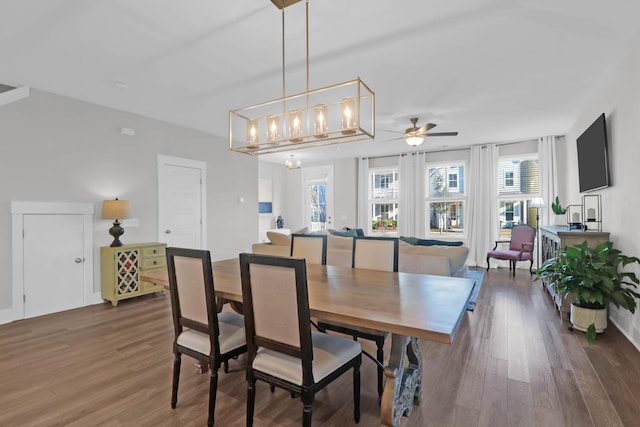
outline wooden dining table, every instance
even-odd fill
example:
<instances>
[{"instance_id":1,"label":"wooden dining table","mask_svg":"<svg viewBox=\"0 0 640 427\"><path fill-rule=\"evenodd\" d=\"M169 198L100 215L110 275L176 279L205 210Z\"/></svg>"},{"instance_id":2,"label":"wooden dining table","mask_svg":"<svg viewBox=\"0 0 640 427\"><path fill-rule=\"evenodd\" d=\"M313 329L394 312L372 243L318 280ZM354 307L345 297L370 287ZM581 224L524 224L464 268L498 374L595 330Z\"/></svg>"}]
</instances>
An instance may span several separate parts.
<instances>
[{"instance_id":1,"label":"wooden dining table","mask_svg":"<svg viewBox=\"0 0 640 427\"><path fill-rule=\"evenodd\" d=\"M422 389L422 358L419 347L419 339L451 344L466 313L466 309L474 284L470 279L397 272L398 273L326 265L306 264L310 312L312 316L353 326L370 328L389 332L392 336L391 350L388 364L384 369L385 382L381 404L381 426L399 426L402 416L409 416L414 405L420 405ZM242 297L239 258L212 262L216 297L235 302L242 302ZM167 271L142 274L139 279L169 287Z\"/></svg>"}]
</instances>

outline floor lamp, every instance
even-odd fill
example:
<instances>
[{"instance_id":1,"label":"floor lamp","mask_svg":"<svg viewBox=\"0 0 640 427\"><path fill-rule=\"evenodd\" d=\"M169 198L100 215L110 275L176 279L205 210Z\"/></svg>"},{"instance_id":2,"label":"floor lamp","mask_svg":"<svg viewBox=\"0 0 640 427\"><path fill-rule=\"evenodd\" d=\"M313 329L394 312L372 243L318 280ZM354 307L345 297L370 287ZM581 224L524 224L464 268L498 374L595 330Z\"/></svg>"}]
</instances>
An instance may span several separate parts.
<instances>
[{"instance_id":1,"label":"floor lamp","mask_svg":"<svg viewBox=\"0 0 640 427\"><path fill-rule=\"evenodd\" d=\"M539 197L535 197L537 198L533 198L529 207L536 209L536 242L538 247L537 250L537 261L536 259L537 271L540 267L540 240L539 223L540 219L539 210L542 208L546 208L543 198Z\"/></svg>"}]
</instances>

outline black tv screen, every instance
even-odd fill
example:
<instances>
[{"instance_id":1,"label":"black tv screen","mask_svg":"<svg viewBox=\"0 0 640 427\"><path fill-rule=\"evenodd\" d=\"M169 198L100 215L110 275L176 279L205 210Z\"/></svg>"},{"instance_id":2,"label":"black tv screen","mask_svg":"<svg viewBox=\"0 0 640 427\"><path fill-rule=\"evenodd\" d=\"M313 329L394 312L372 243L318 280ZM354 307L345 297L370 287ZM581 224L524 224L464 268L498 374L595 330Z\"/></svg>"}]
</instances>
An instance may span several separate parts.
<instances>
[{"instance_id":1,"label":"black tv screen","mask_svg":"<svg viewBox=\"0 0 640 427\"><path fill-rule=\"evenodd\" d=\"M605 116L603 112L577 139L577 148L580 192L588 192L610 186L609 173L608 147Z\"/></svg>"}]
</instances>

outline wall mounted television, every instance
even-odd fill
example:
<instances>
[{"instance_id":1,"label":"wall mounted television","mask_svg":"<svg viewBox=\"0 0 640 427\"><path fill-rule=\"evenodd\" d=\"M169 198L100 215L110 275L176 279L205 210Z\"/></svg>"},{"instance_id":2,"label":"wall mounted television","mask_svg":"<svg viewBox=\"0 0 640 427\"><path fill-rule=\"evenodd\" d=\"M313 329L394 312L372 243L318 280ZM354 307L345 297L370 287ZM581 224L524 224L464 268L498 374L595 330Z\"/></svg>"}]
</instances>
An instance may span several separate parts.
<instances>
[{"instance_id":1,"label":"wall mounted television","mask_svg":"<svg viewBox=\"0 0 640 427\"><path fill-rule=\"evenodd\" d=\"M580 192L588 192L604 188L610 186L610 176L608 152L608 141L607 136L605 115L603 112L577 139L577 148Z\"/></svg>"}]
</instances>

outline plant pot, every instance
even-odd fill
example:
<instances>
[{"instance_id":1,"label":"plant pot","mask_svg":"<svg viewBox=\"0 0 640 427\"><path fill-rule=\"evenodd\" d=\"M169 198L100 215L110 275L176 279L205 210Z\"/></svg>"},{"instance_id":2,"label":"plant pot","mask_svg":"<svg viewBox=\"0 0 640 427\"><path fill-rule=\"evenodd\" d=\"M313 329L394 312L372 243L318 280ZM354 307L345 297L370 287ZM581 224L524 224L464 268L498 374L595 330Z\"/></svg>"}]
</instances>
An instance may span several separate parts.
<instances>
[{"instance_id":1,"label":"plant pot","mask_svg":"<svg viewBox=\"0 0 640 427\"><path fill-rule=\"evenodd\" d=\"M556 214L553 219L554 223L554 225L559 226L566 226L567 224L566 215L562 214Z\"/></svg>"},{"instance_id":2,"label":"plant pot","mask_svg":"<svg viewBox=\"0 0 640 427\"><path fill-rule=\"evenodd\" d=\"M596 333L602 333L607 326L607 308L588 308L580 307L572 303L571 305L570 318L570 322L575 329L585 332L592 323L595 324Z\"/></svg>"}]
</instances>

